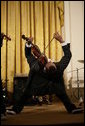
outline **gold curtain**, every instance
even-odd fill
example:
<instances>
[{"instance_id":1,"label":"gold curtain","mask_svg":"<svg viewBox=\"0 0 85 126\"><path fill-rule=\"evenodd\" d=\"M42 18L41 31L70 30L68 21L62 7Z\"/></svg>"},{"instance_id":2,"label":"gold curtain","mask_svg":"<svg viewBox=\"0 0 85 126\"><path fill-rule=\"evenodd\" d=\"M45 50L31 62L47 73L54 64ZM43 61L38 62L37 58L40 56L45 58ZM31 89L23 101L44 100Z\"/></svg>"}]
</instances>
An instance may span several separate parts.
<instances>
[{"instance_id":1,"label":"gold curtain","mask_svg":"<svg viewBox=\"0 0 85 126\"><path fill-rule=\"evenodd\" d=\"M21 35L24 34L29 37L30 36L34 37L34 41L33 42L38 45L42 53L43 51L49 59L50 58L55 61L59 61L61 59L62 55L62 49L60 43L55 40L52 41L48 48L45 49L49 42L52 38L53 37L53 33L57 31L61 34L61 27L63 26L64 22L63 18L64 12L64 5L63 1L1 1L1 32L2 32L11 37L11 41L7 41L5 40L3 41L3 45L1 49L1 76L2 80L8 80L7 83L7 88L8 92L13 92L13 80L14 74L23 73L28 73L29 71L29 66L27 63L25 56L24 49L25 45L25 41L23 39L22 41Z\"/></svg>"}]
</instances>

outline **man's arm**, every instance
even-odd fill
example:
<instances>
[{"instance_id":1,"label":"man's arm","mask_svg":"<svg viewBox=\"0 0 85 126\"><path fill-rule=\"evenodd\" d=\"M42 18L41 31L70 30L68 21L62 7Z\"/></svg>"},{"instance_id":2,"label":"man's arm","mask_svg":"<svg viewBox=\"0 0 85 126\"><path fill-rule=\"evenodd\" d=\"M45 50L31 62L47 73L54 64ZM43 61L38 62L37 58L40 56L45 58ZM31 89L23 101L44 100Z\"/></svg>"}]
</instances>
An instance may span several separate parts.
<instances>
[{"instance_id":1,"label":"man's arm","mask_svg":"<svg viewBox=\"0 0 85 126\"><path fill-rule=\"evenodd\" d=\"M31 66L34 62L36 59L31 52L31 44L28 44L26 41L25 46L25 56L27 59L28 64L29 62L30 68Z\"/></svg>"},{"instance_id":2,"label":"man's arm","mask_svg":"<svg viewBox=\"0 0 85 126\"><path fill-rule=\"evenodd\" d=\"M60 70L64 71L64 68L65 70L68 65L72 56L70 49L68 44L67 44L63 46L62 47L64 54L64 55L58 64L60 68Z\"/></svg>"},{"instance_id":3,"label":"man's arm","mask_svg":"<svg viewBox=\"0 0 85 126\"><path fill-rule=\"evenodd\" d=\"M31 54L31 45L32 44L28 45L27 41L25 44L25 56L26 58L30 56Z\"/></svg>"},{"instance_id":4,"label":"man's arm","mask_svg":"<svg viewBox=\"0 0 85 126\"><path fill-rule=\"evenodd\" d=\"M64 54L64 55L61 60L57 63L61 71L65 71L64 70L68 65L72 56L70 49L70 44L68 42L68 45L58 33L54 33L54 38L60 42L61 43Z\"/></svg>"}]
</instances>

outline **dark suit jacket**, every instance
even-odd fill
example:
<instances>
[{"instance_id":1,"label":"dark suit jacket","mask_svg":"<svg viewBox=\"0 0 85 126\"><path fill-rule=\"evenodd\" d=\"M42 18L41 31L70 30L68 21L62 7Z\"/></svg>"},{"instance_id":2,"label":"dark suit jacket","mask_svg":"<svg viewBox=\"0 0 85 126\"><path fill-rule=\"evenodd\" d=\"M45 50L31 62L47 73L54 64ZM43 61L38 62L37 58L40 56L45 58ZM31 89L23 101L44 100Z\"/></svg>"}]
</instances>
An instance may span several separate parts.
<instances>
[{"instance_id":1,"label":"dark suit jacket","mask_svg":"<svg viewBox=\"0 0 85 126\"><path fill-rule=\"evenodd\" d=\"M28 64L29 62L30 70L27 83L27 89L26 87L27 92L31 95L38 95L53 94L59 94L57 95L65 93L65 88L63 76L63 73L65 69L68 65L72 55L71 53L69 44L68 44L62 47L64 54L64 55L60 61L58 62L54 62L57 68L56 72L52 75L51 74L49 75L46 73L42 71L44 70L39 70L38 62L36 58L31 54L31 48L27 48L25 45L25 55L27 59ZM33 71L34 65L36 69L37 68L38 69L34 70Z\"/></svg>"}]
</instances>

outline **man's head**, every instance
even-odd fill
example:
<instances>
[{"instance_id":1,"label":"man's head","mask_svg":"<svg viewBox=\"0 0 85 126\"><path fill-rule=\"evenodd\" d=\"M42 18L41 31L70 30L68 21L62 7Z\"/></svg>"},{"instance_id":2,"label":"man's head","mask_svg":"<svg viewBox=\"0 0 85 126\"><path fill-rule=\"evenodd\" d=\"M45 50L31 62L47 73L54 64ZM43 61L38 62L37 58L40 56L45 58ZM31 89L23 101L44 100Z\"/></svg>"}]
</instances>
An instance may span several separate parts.
<instances>
[{"instance_id":1,"label":"man's head","mask_svg":"<svg viewBox=\"0 0 85 126\"><path fill-rule=\"evenodd\" d=\"M55 64L51 61L50 61L45 65L46 69L46 72L51 73L49 74L55 73L56 69L57 69Z\"/></svg>"}]
</instances>

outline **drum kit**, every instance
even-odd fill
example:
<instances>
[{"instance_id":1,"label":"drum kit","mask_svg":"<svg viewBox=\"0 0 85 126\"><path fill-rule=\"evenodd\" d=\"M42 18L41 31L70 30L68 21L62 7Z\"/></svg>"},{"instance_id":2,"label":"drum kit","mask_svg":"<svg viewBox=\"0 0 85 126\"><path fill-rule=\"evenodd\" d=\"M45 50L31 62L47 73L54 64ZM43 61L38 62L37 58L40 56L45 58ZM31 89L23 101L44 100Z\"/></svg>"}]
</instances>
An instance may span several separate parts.
<instances>
[{"instance_id":1,"label":"drum kit","mask_svg":"<svg viewBox=\"0 0 85 126\"><path fill-rule=\"evenodd\" d=\"M80 83L84 83L84 80L79 80L79 70L82 69L85 69L83 68L78 69L77 67L77 69L70 72L77 71L77 80L76 80L78 91L78 97L79 103L80 105L83 101L83 99L81 95L80 94L80 85L79 87ZM84 60L78 60L78 62L84 64Z\"/></svg>"},{"instance_id":2,"label":"drum kit","mask_svg":"<svg viewBox=\"0 0 85 126\"><path fill-rule=\"evenodd\" d=\"M77 69L77 80L78 92L78 97L80 105L81 105L81 104L83 101L82 96L80 96L79 84L83 81L84 83L84 80L81 80L80 82L78 75L78 70L83 69L81 68L79 69ZM78 62L84 64L84 60L78 60Z\"/></svg>"}]
</instances>

